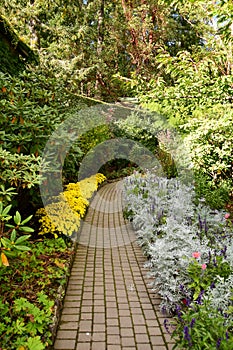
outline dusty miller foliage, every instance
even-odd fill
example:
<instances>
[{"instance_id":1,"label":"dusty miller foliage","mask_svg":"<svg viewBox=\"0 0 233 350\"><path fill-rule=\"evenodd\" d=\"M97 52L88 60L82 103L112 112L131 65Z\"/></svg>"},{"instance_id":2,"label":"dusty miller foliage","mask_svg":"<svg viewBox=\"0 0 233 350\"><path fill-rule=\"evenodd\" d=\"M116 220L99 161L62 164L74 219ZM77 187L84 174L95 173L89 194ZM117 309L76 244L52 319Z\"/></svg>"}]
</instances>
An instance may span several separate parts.
<instances>
[{"instance_id":1,"label":"dusty miller foliage","mask_svg":"<svg viewBox=\"0 0 233 350\"><path fill-rule=\"evenodd\" d=\"M194 188L190 185L184 184L178 179L168 179L164 177L158 177L154 172L147 172L144 176L136 173L125 180L124 194L125 204L125 214L131 220L137 236L138 241L148 259L146 267L150 269L149 275L154 277L151 287L159 293L162 299L161 308L169 312L173 312L177 304L181 302L184 297L192 297L188 286L191 281L187 271L187 268L191 261L193 252L200 252L201 256L199 260L200 264L207 264L210 256L220 255L225 246L226 252L224 259L233 267L233 251L232 228L225 222L224 211L211 210L201 199L198 205L194 204L195 195ZM225 305L225 296L218 292L217 302L214 301L218 288L215 293L209 291L209 295L213 301L213 305L219 303ZM224 284L224 295L231 294L232 274Z\"/></svg>"},{"instance_id":2,"label":"dusty miller foliage","mask_svg":"<svg viewBox=\"0 0 233 350\"><path fill-rule=\"evenodd\" d=\"M218 277L218 282L215 287L216 288L208 288L206 292L204 297L205 299L210 301L210 308L219 310L222 314L228 315L229 316L225 318L225 322L230 325L233 321L233 316L232 312L229 312L229 307L233 307L232 305L233 297L232 293L233 289L233 272L225 281L223 277Z\"/></svg>"}]
</instances>

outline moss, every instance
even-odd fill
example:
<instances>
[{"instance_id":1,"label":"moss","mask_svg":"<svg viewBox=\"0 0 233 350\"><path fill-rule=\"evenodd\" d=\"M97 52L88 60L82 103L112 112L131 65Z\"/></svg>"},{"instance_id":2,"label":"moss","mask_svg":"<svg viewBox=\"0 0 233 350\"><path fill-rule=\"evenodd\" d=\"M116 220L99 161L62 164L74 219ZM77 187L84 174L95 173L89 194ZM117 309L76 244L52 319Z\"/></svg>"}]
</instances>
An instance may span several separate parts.
<instances>
[{"instance_id":1,"label":"moss","mask_svg":"<svg viewBox=\"0 0 233 350\"><path fill-rule=\"evenodd\" d=\"M38 56L22 41L11 27L7 21L4 17L0 16L0 71L9 73L13 75L17 74L25 68L25 64L29 62L38 63Z\"/></svg>"}]
</instances>

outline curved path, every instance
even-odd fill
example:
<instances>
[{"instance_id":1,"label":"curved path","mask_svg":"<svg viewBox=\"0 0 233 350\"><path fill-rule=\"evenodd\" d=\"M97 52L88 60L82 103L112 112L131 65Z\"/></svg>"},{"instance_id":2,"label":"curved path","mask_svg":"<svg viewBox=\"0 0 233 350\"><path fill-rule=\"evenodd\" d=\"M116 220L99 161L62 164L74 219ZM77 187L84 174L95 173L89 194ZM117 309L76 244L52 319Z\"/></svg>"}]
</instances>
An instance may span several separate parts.
<instances>
[{"instance_id":1,"label":"curved path","mask_svg":"<svg viewBox=\"0 0 233 350\"><path fill-rule=\"evenodd\" d=\"M145 260L140 248L135 241L135 234L130 224L125 221L122 214L122 182L116 182L102 187L97 193L89 208L79 236L79 243L71 273L65 298L60 322L54 347L55 350L107 350L134 349L138 350L161 349L168 350L172 349L172 342L169 335L165 332L163 324L164 317L159 311L159 298L147 286L149 281L146 276L147 272L143 267Z\"/></svg>"}]
</instances>

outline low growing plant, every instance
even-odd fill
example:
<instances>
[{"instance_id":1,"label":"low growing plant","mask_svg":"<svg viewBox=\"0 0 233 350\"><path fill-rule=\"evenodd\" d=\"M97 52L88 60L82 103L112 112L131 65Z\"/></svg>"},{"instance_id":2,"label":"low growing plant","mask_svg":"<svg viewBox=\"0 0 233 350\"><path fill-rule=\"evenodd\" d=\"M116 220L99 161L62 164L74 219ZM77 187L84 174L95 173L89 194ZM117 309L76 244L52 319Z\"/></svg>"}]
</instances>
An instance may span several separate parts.
<instances>
[{"instance_id":1,"label":"low growing plant","mask_svg":"<svg viewBox=\"0 0 233 350\"><path fill-rule=\"evenodd\" d=\"M20 252L25 252L31 249L25 244L28 239L32 236L24 233L31 233L35 230L25 225L27 223L31 220L32 216L27 217L26 219L22 220L20 213L17 210L13 218L14 224L10 223L12 219L12 215L10 215L10 211L12 207L11 205L4 207L2 202L0 202L0 253L1 251L0 267L5 266L9 266L8 258L16 258Z\"/></svg>"},{"instance_id":2,"label":"low growing plant","mask_svg":"<svg viewBox=\"0 0 233 350\"><path fill-rule=\"evenodd\" d=\"M80 226L81 219L84 217L87 208L89 204L89 200L97 189L99 185L106 179L104 175L100 174L96 174L77 183L71 183L67 185L65 191L56 198L54 198L54 202L48 205L44 208L39 209L37 212L37 216L39 217L40 229L39 234L53 234L56 239L59 233L68 236L72 236L72 234L77 233ZM53 219L51 220L50 215Z\"/></svg>"},{"instance_id":3,"label":"low growing plant","mask_svg":"<svg viewBox=\"0 0 233 350\"><path fill-rule=\"evenodd\" d=\"M71 243L65 243L64 238L52 239L43 238L43 240L29 241L28 245L31 249L25 253L19 253L18 258L12 260L10 266L1 268L0 271L0 282L1 286L0 309L1 316L0 325L0 342L3 349L24 350L47 349L48 345L52 345L52 335L53 329L56 319L56 311L61 302L61 298L64 296L66 283L68 274L68 267L72 254L72 247Z\"/></svg>"},{"instance_id":4,"label":"low growing plant","mask_svg":"<svg viewBox=\"0 0 233 350\"><path fill-rule=\"evenodd\" d=\"M223 256L214 256L213 258L209 254L209 261L206 265L205 263L201 264L198 261L199 256L197 257L193 257L187 269L189 275L192 281L188 286L193 292L193 299L196 300L202 291L204 291L214 283L218 280L219 277L226 279L230 276L231 272L231 268L229 264L225 261ZM196 254L200 254L198 251Z\"/></svg>"},{"instance_id":5,"label":"low growing plant","mask_svg":"<svg viewBox=\"0 0 233 350\"><path fill-rule=\"evenodd\" d=\"M38 306L33 305L24 298L21 298L15 301L14 308L15 313L22 313L21 317L17 318L17 322L21 322L21 327L20 334L23 327L23 332L31 334L37 342L40 339L36 338L36 334L43 334L46 338L46 333L48 332L47 327L51 320L52 308L54 304L54 301L50 301L47 296L41 292L37 294ZM27 314L30 318L30 322L24 325L24 319ZM24 345L28 346L28 340L26 340ZM32 344L29 345L32 347Z\"/></svg>"},{"instance_id":6,"label":"low growing plant","mask_svg":"<svg viewBox=\"0 0 233 350\"><path fill-rule=\"evenodd\" d=\"M211 307L207 299L202 302L200 301L195 303L191 303L185 310L177 309L177 315L175 318L176 321L171 324L172 336L176 342L175 348L201 350L214 350L218 349L223 350L233 350L233 335L232 328L226 325L226 316L216 309Z\"/></svg>"},{"instance_id":7,"label":"low growing plant","mask_svg":"<svg viewBox=\"0 0 233 350\"><path fill-rule=\"evenodd\" d=\"M48 326L51 322L52 307L54 306L54 301L50 301L46 295L42 292L37 294L35 303L30 303L27 299L22 297L15 300L13 305L11 305L2 298L0 300L0 305L1 313L3 317L2 322L0 322L0 327L1 345L3 348L10 345L12 349L28 350L45 349L49 343L43 343L41 340L42 334L45 339L49 336ZM11 332L13 328L14 333Z\"/></svg>"},{"instance_id":8,"label":"low growing plant","mask_svg":"<svg viewBox=\"0 0 233 350\"><path fill-rule=\"evenodd\" d=\"M149 260L146 266L150 268L150 276L154 278L151 286L161 297L161 310L176 316L175 328L170 329L176 341L175 347L198 349L232 349L232 298L232 283L233 259L232 250L233 240L231 215L221 210L214 210L205 205L205 201L196 201L194 187L183 184L179 179L170 179L159 177L150 171L143 175L136 173L125 180L125 188L124 195L126 204L125 213L132 222L137 234L138 241ZM164 324L167 328L167 320Z\"/></svg>"}]
</instances>

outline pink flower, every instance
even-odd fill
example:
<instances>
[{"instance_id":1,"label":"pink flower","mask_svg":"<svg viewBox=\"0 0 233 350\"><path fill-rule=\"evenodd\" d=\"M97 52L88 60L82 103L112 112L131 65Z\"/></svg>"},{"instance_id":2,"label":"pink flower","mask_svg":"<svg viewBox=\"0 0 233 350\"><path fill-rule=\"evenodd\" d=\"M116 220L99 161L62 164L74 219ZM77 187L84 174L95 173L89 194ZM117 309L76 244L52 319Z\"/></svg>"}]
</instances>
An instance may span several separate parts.
<instances>
[{"instance_id":1,"label":"pink flower","mask_svg":"<svg viewBox=\"0 0 233 350\"><path fill-rule=\"evenodd\" d=\"M230 214L228 213L225 214L225 219L229 219L230 218Z\"/></svg>"},{"instance_id":2,"label":"pink flower","mask_svg":"<svg viewBox=\"0 0 233 350\"><path fill-rule=\"evenodd\" d=\"M206 264L202 264L201 266L202 270L204 270L208 267L207 266Z\"/></svg>"},{"instance_id":3,"label":"pink flower","mask_svg":"<svg viewBox=\"0 0 233 350\"><path fill-rule=\"evenodd\" d=\"M197 259L198 258L202 255L201 254L200 252L193 252L192 254L193 258Z\"/></svg>"}]
</instances>

